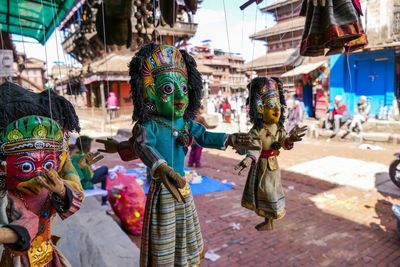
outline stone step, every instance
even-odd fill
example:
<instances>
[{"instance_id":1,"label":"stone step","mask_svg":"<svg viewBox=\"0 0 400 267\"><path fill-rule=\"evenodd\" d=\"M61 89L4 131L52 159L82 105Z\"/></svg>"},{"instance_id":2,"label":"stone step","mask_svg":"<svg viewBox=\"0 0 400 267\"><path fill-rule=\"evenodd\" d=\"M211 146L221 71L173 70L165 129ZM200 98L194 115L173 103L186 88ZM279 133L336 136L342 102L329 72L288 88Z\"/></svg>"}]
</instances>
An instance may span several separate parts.
<instances>
[{"instance_id":1,"label":"stone step","mask_svg":"<svg viewBox=\"0 0 400 267\"><path fill-rule=\"evenodd\" d=\"M400 144L400 134L389 133L381 132L363 132L362 134L358 134L353 132L351 132L346 135L347 131L343 130L340 130L339 133L333 136L333 131L319 128L314 125L309 125L307 136L311 138L320 139L329 139L329 138L337 140L346 140L362 142L362 141L375 142L383 142L387 143Z\"/></svg>"}]
</instances>

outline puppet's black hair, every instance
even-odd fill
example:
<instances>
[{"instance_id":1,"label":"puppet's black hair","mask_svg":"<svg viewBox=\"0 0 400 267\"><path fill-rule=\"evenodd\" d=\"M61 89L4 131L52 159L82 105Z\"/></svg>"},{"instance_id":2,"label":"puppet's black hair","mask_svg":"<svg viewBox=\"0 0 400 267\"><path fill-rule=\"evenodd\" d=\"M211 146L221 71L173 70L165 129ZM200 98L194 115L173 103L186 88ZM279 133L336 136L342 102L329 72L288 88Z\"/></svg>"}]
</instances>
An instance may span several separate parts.
<instances>
[{"instance_id":1,"label":"puppet's black hair","mask_svg":"<svg viewBox=\"0 0 400 267\"><path fill-rule=\"evenodd\" d=\"M34 93L14 83L8 81L0 85L0 131L6 128L8 124L23 117L31 115L43 116L45 117L52 118L59 123L63 130L74 131L80 132L79 120L74 108L70 102L63 97L58 95L51 90L47 90L40 93ZM49 100L51 100L51 107L49 101Z\"/></svg>"},{"instance_id":2,"label":"puppet's black hair","mask_svg":"<svg viewBox=\"0 0 400 267\"><path fill-rule=\"evenodd\" d=\"M129 65L129 70L131 89L131 94L134 106L134 110L132 118L134 122L138 121L143 122L150 120L150 111L148 107L150 103L150 100L145 98L143 94L143 83L142 72L144 61L151 55L153 51L159 47L159 45L152 43L144 46L140 49L132 59ZM201 104L202 82L202 77L196 67L197 67L195 60L185 50L180 50L181 53L186 65L188 77L189 97L189 103L184 115L184 119L187 120L194 119Z\"/></svg>"},{"instance_id":3,"label":"puppet's black hair","mask_svg":"<svg viewBox=\"0 0 400 267\"><path fill-rule=\"evenodd\" d=\"M257 95L258 90L264 86L267 81L268 77L257 77L250 81L247 87L249 91L249 95L247 103L250 107L249 116L250 116L250 120L254 125L255 129L261 129L263 126L263 120L261 116L258 111L258 93ZM285 115L286 103L283 91L283 84L280 79L275 77L270 77L277 82L280 101L281 106L281 114L278 126L280 129L284 129L285 121Z\"/></svg>"}]
</instances>

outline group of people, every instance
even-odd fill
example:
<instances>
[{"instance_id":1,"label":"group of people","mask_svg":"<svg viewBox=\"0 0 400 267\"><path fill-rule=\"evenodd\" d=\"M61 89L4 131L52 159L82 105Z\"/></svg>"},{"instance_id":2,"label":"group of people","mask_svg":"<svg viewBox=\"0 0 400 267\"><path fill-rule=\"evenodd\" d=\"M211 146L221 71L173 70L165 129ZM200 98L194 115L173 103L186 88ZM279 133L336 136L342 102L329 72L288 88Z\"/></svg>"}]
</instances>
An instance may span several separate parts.
<instances>
[{"instance_id":1,"label":"group of people","mask_svg":"<svg viewBox=\"0 0 400 267\"><path fill-rule=\"evenodd\" d=\"M218 113L222 114L223 118L223 121L227 123L231 123L231 119L239 120L240 115L241 115L246 103L245 98L242 94L235 94L231 96L223 98L222 96L217 96L211 99L210 103L212 106L212 110L209 110L214 113Z\"/></svg>"},{"instance_id":2,"label":"group of people","mask_svg":"<svg viewBox=\"0 0 400 267\"><path fill-rule=\"evenodd\" d=\"M324 121L324 127L333 130L333 134L331 138L337 135L342 126L347 126L346 133L342 137L344 138L348 133L353 132L362 133L363 129L362 124L368 120L371 107L367 100L366 96L360 96L359 101L356 108L353 116L351 116L346 105L342 101L342 96L338 95L334 99L333 108L327 115Z\"/></svg>"}]
</instances>

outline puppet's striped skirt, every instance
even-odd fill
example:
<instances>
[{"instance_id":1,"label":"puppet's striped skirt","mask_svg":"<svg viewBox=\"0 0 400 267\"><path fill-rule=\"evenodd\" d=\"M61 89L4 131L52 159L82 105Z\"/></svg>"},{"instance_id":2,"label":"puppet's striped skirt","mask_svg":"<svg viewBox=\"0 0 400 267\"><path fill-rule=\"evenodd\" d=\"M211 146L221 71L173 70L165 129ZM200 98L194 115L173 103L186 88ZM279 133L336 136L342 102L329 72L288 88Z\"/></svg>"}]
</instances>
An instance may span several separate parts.
<instances>
[{"instance_id":1,"label":"puppet's striped skirt","mask_svg":"<svg viewBox=\"0 0 400 267\"><path fill-rule=\"evenodd\" d=\"M192 194L188 194L185 198L185 203L178 203L164 186L160 183L152 180L147 198L141 242L141 266L198 266L203 255L203 242L201 234L200 226Z\"/></svg>"}]
</instances>

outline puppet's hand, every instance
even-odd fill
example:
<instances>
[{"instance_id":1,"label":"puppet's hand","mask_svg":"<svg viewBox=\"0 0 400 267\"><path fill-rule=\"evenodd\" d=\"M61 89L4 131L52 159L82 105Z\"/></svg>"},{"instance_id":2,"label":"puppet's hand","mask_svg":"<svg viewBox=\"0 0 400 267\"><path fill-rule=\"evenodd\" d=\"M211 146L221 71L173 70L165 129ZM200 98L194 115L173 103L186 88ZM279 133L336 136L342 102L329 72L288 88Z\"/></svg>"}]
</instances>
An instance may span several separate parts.
<instances>
[{"instance_id":1,"label":"puppet's hand","mask_svg":"<svg viewBox=\"0 0 400 267\"><path fill-rule=\"evenodd\" d=\"M259 140L261 139L258 137L254 137L247 133L233 133L235 134L230 134L227 140L226 145L227 146L231 146L238 151L242 149L247 150L260 150L260 147L254 144L254 141Z\"/></svg>"},{"instance_id":2,"label":"puppet's hand","mask_svg":"<svg viewBox=\"0 0 400 267\"><path fill-rule=\"evenodd\" d=\"M237 170L239 170L238 174L241 175L242 171L253 164L253 160L254 161L252 157L246 157L246 158L242 160L239 164L236 165L234 169Z\"/></svg>"},{"instance_id":3,"label":"puppet's hand","mask_svg":"<svg viewBox=\"0 0 400 267\"><path fill-rule=\"evenodd\" d=\"M26 181L24 181L19 183L17 187L18 191L22 192L24 194L32 196L38 194L42 188L42 187L34 178Z\"/></svg>"},{"instance_id":4,"label":"puppet's hand","mask_svg":"<svg viewBox=\"0 0 400 267\"><path fill-rule=\"evenodd\" d=\"M18 242L19 238L18 234L13 230L10 228L5 227L1 227L0 230L0 244L13 244Z\"/></svg>"},{"instance_id":5,"label":"puppet's hand","mask_svg":"<svg viewBox=\"0 0 400 267\"><path fill-rule=\"evenodd\" d=\"M100 139L96 139L96 142L103 144L105 149L98 149L99 152L112 153L117 153L118 151L119 146L119 142L117 140L110 138L105 139L107 140Z\"/></svg>"},{"instance_id":6,"label":"puppet's hand","mask_svg":"<svg viewBox=\"0 0 400 267\"><path fill-rule=\"evenodd\" d=\"M58 174L54 169L49 169L51 170L48 170L41 176L36 177L36 181L43 187L47 189L51 192L58 194L61 198L64 198L66 194L66 189L64 183Z\"/></svg>"},{"instance_id":7,"label":"puppet's hand","mask_svg":"<svg viewBox=\"0 0 400 267\"><path fill-rule=\"evenodd\" d=\"M99 153L101 152L97 152L93 153L91 152L89 153L88 153L80 160L78 164L80 168L84 168L88 167L93 164L103 159L105 157Z\"/></svg>"},{"instance_id":8,"label":"puppet's hand","mask_svg":"<svg viewBox=\"0 0 400 267\"><path fill-rule=\"evenodd\" d=\"M307 130L307 126L300 127L297 125L290 131L288 141L291 143L298 142L302 140L302 137L304 137L306 133L305 133Z\"/></svg>"},{"instance_id":9,"label":"puppet's hand","mask_svg":"<svg viewBox=\"0 0 400 267\"><path fill-rule=\"evenodd\" d=\"M173 170L171 167L164 163L159 166L155 171L155 177L159 178L166 188L178 202L184 202L184 199L181 194L177 188L184 188L186 185L186 180Z\"/></svg>"}]
</instances>

